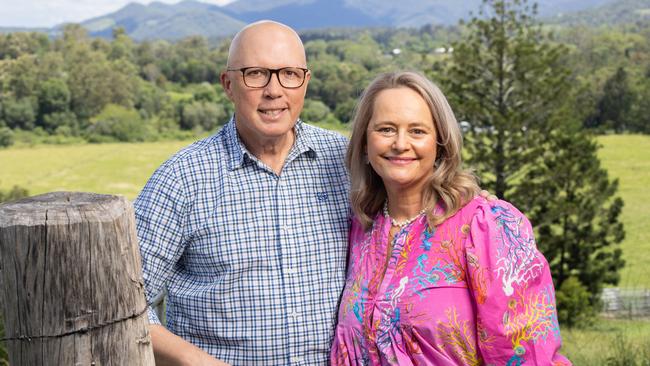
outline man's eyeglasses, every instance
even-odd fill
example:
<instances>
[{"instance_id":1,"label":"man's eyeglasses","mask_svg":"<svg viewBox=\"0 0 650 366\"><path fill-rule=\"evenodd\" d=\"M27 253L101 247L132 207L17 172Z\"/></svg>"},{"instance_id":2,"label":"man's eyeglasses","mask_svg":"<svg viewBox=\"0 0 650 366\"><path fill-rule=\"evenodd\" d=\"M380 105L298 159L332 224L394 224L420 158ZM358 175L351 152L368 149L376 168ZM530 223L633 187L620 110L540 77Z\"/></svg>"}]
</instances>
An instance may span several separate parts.
<instances>
[{"instance_id":1,"label":"man's eyeglasses","mask_svg":"<svg viewBox=\"0 0 650 366\"><path fill-rule=\"evenodd\" d=\"M244 83L247 87L254 88L263 88L267 86L270 81L272 75L276 73L280 85L285 88L292 89L301 87L304 83L306 75L309 70L305 68L293 67L287 67L276 69L272 69L260 67L243 67L245 68L233 69L227 69L227 71L240 71L243 77Z\"/></svg>"}]
</instances>

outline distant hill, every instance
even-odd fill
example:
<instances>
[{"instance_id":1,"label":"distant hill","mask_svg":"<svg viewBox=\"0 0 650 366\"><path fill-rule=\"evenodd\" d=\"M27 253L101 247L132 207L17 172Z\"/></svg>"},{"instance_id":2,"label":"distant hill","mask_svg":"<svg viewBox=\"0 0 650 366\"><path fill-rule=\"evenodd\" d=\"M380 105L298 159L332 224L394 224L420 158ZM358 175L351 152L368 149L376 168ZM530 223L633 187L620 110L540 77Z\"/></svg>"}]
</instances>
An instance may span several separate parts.
<instances>
[{"instance_id":1,"label":"distant hill","mask_svg":"<svg viewBox=\"0 0 650 366\"><path fill-rule=\"evenodd\" d=\"M378 26L415 27L433 23L435 24L450 25L456 24L460 19L467 19L471 13L477 13L482 3L482 0L465 0L461 1L449 0L298 0L238 0L223 7L233 16L248 22L263 19L273 19L284 22L297 29L328 28L338 26ZM602 5L615 0L538 0L540 16L556 15L561 12L572 12Z\"/></svg>"},{"instance_id":2,"label":"distant hill","mask_svg":"<svg viewBox=\"0 0 650 366\"><path fill-rule=\"evenodd\" d=\"M147 5L132 3L113 13L81 22L92 36L111 37L113 27L123 27L128 35L137 40L160 39L177 40L190 35L201 35L209 38L230 36L247 23L262 19L273 19L287 24L299 30L345 27L416 27L428 24L452 25L463 19L467 19L471 13L477 14L482 0L276 0L238 0L223 7L192 0L186 0L176 4L154 2ZM599 24L606 22L622 22L628 19L647 19L650 0L538 0L540 17L555 22L572 23L589 22ZM62 25L46 31L53 35L58 34ZM17 31L13 28L0 31Z\"/></svg>"},{"instance_id":3,"label":"distant hill","mask_svg":"<svg viewBox=\"0 0 650 366\"><path fill-rule=\"evenodd\" d=\"M137 3L131 3L114 13L88 20L81 23L93 36L110 37L114 27L123 27L128 35L137 40L158 39L177 40L192 35L202 35L208 37L223 37L231 34L246 24L240 20L235 19L225 14L219 6L190 0L186 0L176 4L169 4L154 2L148 5Z\"/></svg>"},{"instance_id":4,"label":"distant hill","mask_svg":"<svg viewBox=\"0 0 650 366\"><path fill-rule=\"evenodd\" d=\"M553 17L549 17L545 22L554 24L565 25L586 25L590 26L632 24L640 22L650 23L650 0L620 0L615 2L573 13L559 14Z\"/></svg>"}]
</instances>

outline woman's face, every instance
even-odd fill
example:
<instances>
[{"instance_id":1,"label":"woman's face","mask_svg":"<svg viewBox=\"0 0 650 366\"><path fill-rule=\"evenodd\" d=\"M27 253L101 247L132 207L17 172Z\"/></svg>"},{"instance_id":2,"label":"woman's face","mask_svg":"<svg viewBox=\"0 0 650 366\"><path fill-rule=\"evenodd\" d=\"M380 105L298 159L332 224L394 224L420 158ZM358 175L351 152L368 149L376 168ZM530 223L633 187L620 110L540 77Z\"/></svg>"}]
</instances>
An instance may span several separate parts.
<instances>
[{"instance_id":1,"label":"woman's face","mask_svg":"<svg viewBox=\"0 0 650 366\"><path fill-rule=\"evenodd\" d=\"M367 155L373 169L382 179L388 191L404 193L411 192L421 192L428 177L432 174L436 155L436 130L431 112L426 102L418 93L407 87L382 90L377 96L374 104L373 113L367 129Z\"/></svg>"}]
</instances>

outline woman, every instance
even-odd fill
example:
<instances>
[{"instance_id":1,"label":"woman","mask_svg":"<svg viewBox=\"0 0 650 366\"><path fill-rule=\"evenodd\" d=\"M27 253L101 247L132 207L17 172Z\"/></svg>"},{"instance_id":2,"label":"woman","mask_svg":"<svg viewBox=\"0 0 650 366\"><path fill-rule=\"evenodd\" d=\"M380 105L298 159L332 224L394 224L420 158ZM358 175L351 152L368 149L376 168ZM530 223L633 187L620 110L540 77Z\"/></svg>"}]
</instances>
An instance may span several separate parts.
<instances>
[{"instance_id":1,"label":"woman","mask_svg":"<svg viewBox=\"0 0 650 366\"><path fill-rule=\"evenodd\" d=\"M423 76L410 72L382 74L371 83L362 96L355 114L353 131L346 158L352 181L351 203L355 215L350 234L350 250L346 286L342 297L331 356L332 365L570 365L569 360L556 353L561 344L552 282L547 262L537 249L529 222L515 207L504 201L489 202L477 196L478 186L474 176L461 169L462 137L453 113L441 91Z\"/></svg>"}]
</instances>

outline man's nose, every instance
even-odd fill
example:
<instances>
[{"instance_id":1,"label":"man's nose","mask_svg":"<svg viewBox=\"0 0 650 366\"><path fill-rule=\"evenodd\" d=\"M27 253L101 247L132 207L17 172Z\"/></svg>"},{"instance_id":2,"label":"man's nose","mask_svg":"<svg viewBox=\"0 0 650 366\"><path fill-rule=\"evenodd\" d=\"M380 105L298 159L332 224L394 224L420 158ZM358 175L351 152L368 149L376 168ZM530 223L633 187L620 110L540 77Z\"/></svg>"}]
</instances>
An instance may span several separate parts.
<instances>
[{"instance_id":1,"label":"man's nose","mask_svg":"<svg viewBox=\"0 0 650 366\"><path fill-rule=\"evenodd\" d=\"M279 81L279 73L275 72L270 75L270 79L268 83L264 89L264 96L271 98L276 98L281 96L283 87Z\"/></svg>"}]
</instances>

